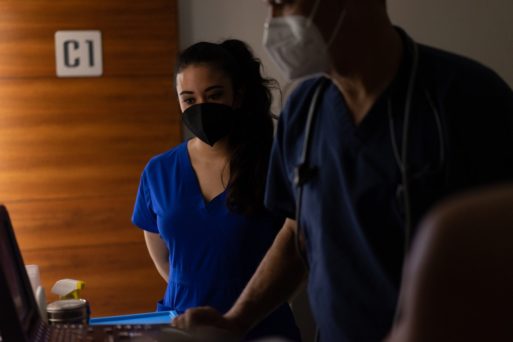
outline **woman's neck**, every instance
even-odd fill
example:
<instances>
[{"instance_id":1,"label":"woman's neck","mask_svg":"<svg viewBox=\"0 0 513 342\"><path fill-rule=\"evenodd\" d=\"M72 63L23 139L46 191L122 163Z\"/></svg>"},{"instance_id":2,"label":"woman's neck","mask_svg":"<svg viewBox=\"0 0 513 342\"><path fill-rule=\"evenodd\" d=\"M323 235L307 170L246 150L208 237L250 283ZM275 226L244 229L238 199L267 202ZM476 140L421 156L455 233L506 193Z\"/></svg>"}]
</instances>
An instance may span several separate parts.
<instances>
[{"instance_id":1,"label":"woman's neck","mask_svg":"<svg viewBox=\"0 0 513 342\"><path fill-rule=\"evenodd\" d=\"M193 153L203 157L207 160L225 160L229 159L230 154L228 144L228 139L226 138L221 139L212 146L209 145L200 140L200 139L196 137L191 139L189 143L189 147L193 152Z\"/></svg>"}]
</instances>

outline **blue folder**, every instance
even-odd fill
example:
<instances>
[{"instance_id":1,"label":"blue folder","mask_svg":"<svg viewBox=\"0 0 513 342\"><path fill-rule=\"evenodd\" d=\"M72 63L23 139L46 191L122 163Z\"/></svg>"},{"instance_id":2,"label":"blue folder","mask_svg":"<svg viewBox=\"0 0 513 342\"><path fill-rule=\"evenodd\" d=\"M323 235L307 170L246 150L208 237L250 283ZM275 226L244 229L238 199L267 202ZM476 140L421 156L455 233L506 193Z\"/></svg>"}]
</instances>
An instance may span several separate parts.
<instances>
[{"instance_id":1,"label":"blue folder","mask_svg":"<svg viewBox=\"0 0 513 342\"><path fill-rule=\"evenodd\" d=\"M89 325L101 325L124 324L169 324L172 320L172 319L178 315L176 311L164 311L143 313L126 315L112 316L92 318L89 319Z\"/></svg>"}]
</instances>

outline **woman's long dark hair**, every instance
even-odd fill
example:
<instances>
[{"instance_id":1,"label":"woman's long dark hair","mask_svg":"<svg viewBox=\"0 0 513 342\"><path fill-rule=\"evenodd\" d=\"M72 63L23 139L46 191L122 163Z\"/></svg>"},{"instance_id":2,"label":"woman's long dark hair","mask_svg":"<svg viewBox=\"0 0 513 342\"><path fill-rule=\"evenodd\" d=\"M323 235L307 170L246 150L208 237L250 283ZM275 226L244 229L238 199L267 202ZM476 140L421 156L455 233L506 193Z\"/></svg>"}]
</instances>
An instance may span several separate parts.
<instances>
[{"instance_id":1,"label":"woman's long dark hair","mask_svg":"<svg viewBox=\"0 0 513 342\"><path fill-rule=\"evenodd\" d=\"M231 210L245 214L250 215L260 212L263 208L263 198L270 152L273 136L273 126L271 110L272 98L271 89L278 88L276 80L263 78L260 72L261 63L253 54L249 47L240 40L231 39L218 44L206 42L200 42L193 45L182 52L178 58L175 75L190 65L206 64L222 71L231 79L235 96L241 100L238 110L239 118L228 138L231 155L230 160L230 177L228 189L227 204Z\"/></svg>"}]
</instances>

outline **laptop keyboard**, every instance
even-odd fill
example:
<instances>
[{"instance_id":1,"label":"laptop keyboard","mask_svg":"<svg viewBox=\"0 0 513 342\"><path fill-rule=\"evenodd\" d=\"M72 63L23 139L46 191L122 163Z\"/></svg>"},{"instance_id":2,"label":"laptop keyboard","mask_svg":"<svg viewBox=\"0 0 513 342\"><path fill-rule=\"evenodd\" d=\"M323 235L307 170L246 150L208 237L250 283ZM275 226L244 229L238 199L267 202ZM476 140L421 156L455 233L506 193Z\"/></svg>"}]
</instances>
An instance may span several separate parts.
<instances>
[{"instance_id":1,"label":"laptop keyboard","mask_svg":"<svg viewBox=\"0 0 513 342\"><path fill-rule=\"evenodd\" d=\"M107 342L136 340L139 341L151 341L155 340L149 336L159 331L164 327L169 327L169 325L138 325L100 325L94 326L72 325L51 325L37 334L36 341L62 342L77 341L102 341Z\"/></svg>"},{"instance_id":2,"label":"laptop keyboard","mask_svg":"<svg viewBox=\"0 0 513 342\"><path fill-rule=\"evenodd\" d=\"M73 326L67 326L56 325L51 327L51 328L47 330L47 337L45 341L57 342L78 341L83 341L81 340L87 341L86 337L87 331L85 327L81 325Z\"/></svg>"}]
</instances>

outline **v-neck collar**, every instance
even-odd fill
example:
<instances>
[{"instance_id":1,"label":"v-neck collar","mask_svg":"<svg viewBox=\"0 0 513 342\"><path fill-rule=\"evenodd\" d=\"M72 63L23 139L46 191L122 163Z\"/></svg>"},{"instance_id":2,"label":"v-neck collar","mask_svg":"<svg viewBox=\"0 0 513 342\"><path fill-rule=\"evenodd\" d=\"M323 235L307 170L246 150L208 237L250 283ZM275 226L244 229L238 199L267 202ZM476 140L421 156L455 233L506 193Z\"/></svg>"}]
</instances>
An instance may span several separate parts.
<instances>
[{"instance_id":1,"label":"v-neck collar","mask_svg":"<svg viewBox=\"0 0 513 342\"><path fill-rule=\"evenodd\" d=\"M404 88L411 70L412 51L411 40L402 29L396 27L403 43L403 54L396 74L386 89L380 95L363 119L359 124L355 124L344 97L333 82L327 89L327 95L334 108L345 108L341 122L345 132L350 133L352 141L357 145L366 141L370 138L376 135L378 131L382 131L387 124L386 108L388 98L392 98L394 102L401 101L404 97L400 92L406 92ZM398 105L403 105L399 102Z\"/></svg>"},{"instance_id":2,"label":"v-neck collar","mask_svg":"<svg viewBox=\"0 0 513 342\"><path fill-rule=\"evenodd\" d=\"M188 149L188 141L183 144L183 153L182 153L185 166L188 170L187 174L191 176L190 183L194 185L192 190L197 198L201 208L207 209L217 203L224 203L220 201L225 199L227 190L226 188L221 192L215 196L209 201L203 196L200 185L199 180L195 171L192 164Z\"/></svg>"}]
</instances>

